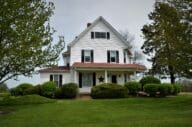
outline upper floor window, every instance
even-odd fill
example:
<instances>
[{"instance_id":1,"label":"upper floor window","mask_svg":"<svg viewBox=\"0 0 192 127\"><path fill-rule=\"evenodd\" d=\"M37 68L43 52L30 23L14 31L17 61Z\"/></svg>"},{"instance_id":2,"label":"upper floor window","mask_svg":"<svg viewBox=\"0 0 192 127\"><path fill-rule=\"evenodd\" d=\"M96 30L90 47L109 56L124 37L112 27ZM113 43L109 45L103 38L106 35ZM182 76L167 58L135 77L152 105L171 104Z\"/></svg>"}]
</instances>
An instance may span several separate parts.
<instances>
[{"instance_id":1,"label":"upper floor window","mask_svg":"<svg viewBox=\"0 0 192 127\"><path fill-rule=\"evenodd\" d=\"M119 63L119 51L115 50L108 50L107 53L107 59L108 63Z\"/></svg>"},{"instance_id":2,"label":"upper floor window","mask_svg":"<svg viewBox=\"0 0 192 127\"><path fill-rule=\"evenodd\" d=\"M104 38L105 40L106 36L106 32L95 32L95 38Z\"/></svg>"},{"instance_id":3,"label":"upper floor window","mask_svg":"<svg viewBox=\"0 0 192 127\"><path fill-rule=\"evenodd\" d=\"M81 59L82 57L82 62L93 62L93 50L82 50Z\"/></svg>"},{"instance_id":4,"label":"upper floor window","mask_svg":"<svg viewBox=\"0 0 192 127\"><path fill-rule=\"evenodd\" d=\"M100 38L103 39L110 39L110 33L108 32L91 32L91 39L95 39L93 38L100 39Z\"/></svg>"}]
</instances>

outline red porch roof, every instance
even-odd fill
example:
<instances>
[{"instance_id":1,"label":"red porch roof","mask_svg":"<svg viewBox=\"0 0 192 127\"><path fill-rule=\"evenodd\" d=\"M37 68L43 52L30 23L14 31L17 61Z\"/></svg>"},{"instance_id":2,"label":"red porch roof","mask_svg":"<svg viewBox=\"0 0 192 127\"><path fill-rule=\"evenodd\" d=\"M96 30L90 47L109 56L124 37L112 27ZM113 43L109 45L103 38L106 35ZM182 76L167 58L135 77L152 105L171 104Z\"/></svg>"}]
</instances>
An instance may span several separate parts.
<instances>
[{"instance_id":1,"label":"red porch roof","mask_svg":"<svg viewBox=\"0 0 192 127\"><path fill-rule=\"evenodd\" d=\"M39 72L52 72L65 71L69 71L70 69L70 67L66 66L56 66L52 67L39 70Z\"/></svg>"},{"instance_id":2,"label":"red porch roof","mask_svg":"<svg viewBox=\"0 0 192 127\"><path fill-rule=\"evenodd\" d=\"M76 62L71 66L73 67L77 67L92 68L96 68L94 67L99 68L120 68L124 69L122 68L129 69L144 70L146 70L146 67L144 65L136 64L117 64L113 63L115 64L111 63L84 63Z\"/></svg>"}]
</instances>

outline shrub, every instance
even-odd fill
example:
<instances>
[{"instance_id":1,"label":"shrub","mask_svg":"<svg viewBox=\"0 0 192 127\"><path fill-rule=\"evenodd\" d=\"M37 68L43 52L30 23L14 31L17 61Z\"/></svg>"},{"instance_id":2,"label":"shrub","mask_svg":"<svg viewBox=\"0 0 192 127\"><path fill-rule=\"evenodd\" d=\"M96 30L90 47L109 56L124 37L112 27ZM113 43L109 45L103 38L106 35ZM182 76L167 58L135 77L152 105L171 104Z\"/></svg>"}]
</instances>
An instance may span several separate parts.
<instances>
[{"instance_id":1,"label":"shrub","mask_svg":"<svg viewBox=\"0 0 192 127\"><path fill-rule=\"evenodd\" d=\"M32 88L34 86L31 84L27 83L23 83L17 86L18 87L13 88L9 91L12 93L10 94L14 96L25 95L29 94L28 91L28 89Z\"/></svg>"},{"instance_id":2,"label":"shrub","mask_svg":"<svg viewBox=\"0 0 192 127\"><path fill-rule=\"evenodd\" d=\"M61 88L56 88L56 90L54 96L56 98L63 98L63 96Z\"/></svg>"},{"instance_id":3,"label":"shrub","mask_svg":"<svg viewBox=\"0 0 192 127\"><path fill-rule=\"evenodd\" d=\"M160 96L163 97L168 96L166 95L171 95L173 87L172 88L172 84L166 83L162 83L164 84L159 84L158 88L159 86L158 92L160 92Z\"/></svg>"},{"instance_id":4,"label":"shrub","mask_svg":"<svg viewBox=\"0 0 192 127\"><path fill-rule=\"evenodd\" d=\"M53 98L54 96L54 94L56 90L56 84L53 82L49 82L51 81L47 82L46 82L42 84L41 88L41 92L42 96L48 97L49 98Z\"/></svg>"},{"instance_id":5,"label":"shrub","mask_svg":"<svg viewBox=\"0 0 192 127\"><path fill-rule=\"evenodd\" d=\"M35 104L39 104L48 103L55 102L55 101L54 99L50 99L37 95L26 95L22 96L14 97L10 97L4 98L4 99L0 101L0 106L5 105L12 105L10 106L15 105L20 105Z\"/></svg>"},{"instance_id":6,"label":"shrub","mask_svg":"<svg viewBox=\"0 0 192 127\"><path fill-rule=\"evenodd\" d=\"M5 83L1 83L0 86L0 93L8 92L9 89L8 88L6 84Z\"/></svg>"},{"instance_id":7,"label":"shrub","mask_svg":"<svg viewBox=\"0 0 192 127\"><path fill-rule=\"evenodd\" d=\"M138 82L134 81L130 81L126 83L125 82L125 86L128 90L128 93L131 95L136 95L139 90L141 90L141 84Z\"/></svg>"},{"instance_id":8,"label":"shrub","mask_svg":"<svg viewBox=\"0 0 192 127\"><path fill-rule=\"evenodd\" d=\"M92 87L91 92L92 99L93 98L122 98L126 97L127 91L126 87L116 84L110 83L105 83Z\"/></svg>"},{"instance_id":9,"label":"shrub","mask_svg":"<svg viewBox=\"0 0 192 127\"><path fill-rule=\"evenodd\" d=\"M143 77L139 82L140 82L142 86L142 90L145 85L146 84L160 84L161 83L160 80L152 76L145 76L147 77Z\"/></svg>"},{"instance_id":10,"label":"shrub","mask_svg":"<svg viewBox=\"0 0 192 127\"><path fill-rule=\"evenodd\" d=\"M173 84L173 88L172 95L177 95L181 90L181 85L179 84Z\"/></svg>"},{"instance_id":11,"label":"shrub","mask_svg":"<svg viewBox=\"0 0 192 127\"><path fill-rule=\"evenodd\" d=\"M28 95L31 94L43 95L41 93L41 85L37 85L35 86L34 86L28 89L27 90Z\"/></svg>"},{"instance_id":12,"label":"shrub","mask_svg":"<svg viewBox=\"0 0 192 127\"><path fill-rule=\"evenodd\" d=\"M75 98L77 96L78 92L78 85L75 83L68 83L64 84L61 88L61 90L63 98Z\"/></svg>"},{"instance_id":13,"label":"shrub","mask_svg":"<svg viewBox=\"0 0 192 127\"><path fill-rule=\"evenodd\" d=\"M155 97L158 91L159 86L158 88L159 84L146 84L144 87L144 91L150 95L151 97Z\"/></svg>"},{"instance_id":14,"label":"shrub","mask_svg":"<svg viewBox=\"0 0 192 127\"><path fill-rule=\"evenodd\" d=\"M10 93L6 92L2 93L0 93L0 99L3 98L11 96L10 95Z\"/></svg>"}]
</instances>

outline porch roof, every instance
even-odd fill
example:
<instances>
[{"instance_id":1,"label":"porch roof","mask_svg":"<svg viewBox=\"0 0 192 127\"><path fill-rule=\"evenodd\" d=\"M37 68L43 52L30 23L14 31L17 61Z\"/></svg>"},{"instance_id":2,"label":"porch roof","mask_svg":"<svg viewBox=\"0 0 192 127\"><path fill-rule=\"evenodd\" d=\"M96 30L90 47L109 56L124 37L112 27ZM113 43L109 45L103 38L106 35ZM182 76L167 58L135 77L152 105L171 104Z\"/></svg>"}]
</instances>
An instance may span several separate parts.
<instances>
[{"instance_id":1,"label":"porch roof","mask_svg":"<svg viewBox=\"0 0 192 127\"><path fill-rule=\"evenodd\" d=\"M110 68L119 69L117 68L122 69L132 69L142 71L146 70L146 67L144 65L136 64L127 64L111 63L84 63L76 62L71 66L73 67L88 68L101 68L106 69L104 68L108 69Z\"/></svg>"},{"instance_id":2,"label":"porch roof","mask_svg":"<svg viewBox=\"0 0 192 127\"><path fill-rule=\"evenodd\" d=\"M55 66L51 67L39 70L40 73L47 72L63 72L71 70L70 69L70 67L66 66Z\"/></svg>"}]
</instances>

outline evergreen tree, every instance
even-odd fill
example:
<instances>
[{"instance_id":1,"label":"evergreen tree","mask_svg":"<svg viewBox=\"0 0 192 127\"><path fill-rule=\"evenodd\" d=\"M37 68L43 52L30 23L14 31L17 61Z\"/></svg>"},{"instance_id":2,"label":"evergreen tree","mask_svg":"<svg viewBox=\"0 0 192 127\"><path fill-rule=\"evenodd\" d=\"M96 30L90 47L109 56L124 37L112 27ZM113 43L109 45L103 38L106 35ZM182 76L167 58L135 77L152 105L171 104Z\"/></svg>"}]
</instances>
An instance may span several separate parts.
<instances>
[{"instance_id":1,"label":"evergreen tree","mask_svg":"<svg viewBox=\"0 0 192 127\"><path fill-rule=\"evenodd\" d=\"M189 36L191 36L190 33L186 33L187 30L191 31L191 29L183 20L183 16L174 5L173 7L174 0L170 2L168 1L165 2L156 2L155 5L155 9L149 14L149 18L152 22L143 26L142 30L144 37L145 41L142 47L143 52L151 57L152 58L148 60L152 62L152 71L155 75L156 73L161 74L169 74L171 79L171 83L175 82L176 75L189 75L189 69L191 65L190 61L192 57L192 54L190 46L192 46ZM189 9L191 8L186 8Z\"/></svg>"}]
</instances>

